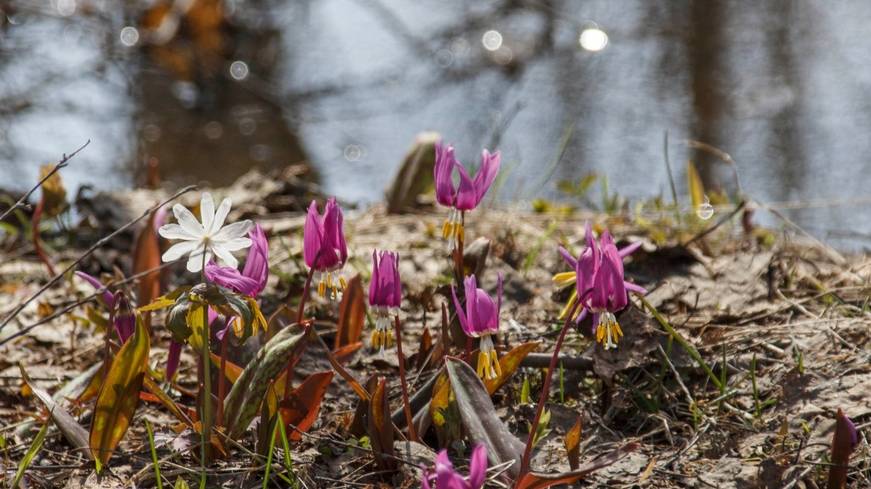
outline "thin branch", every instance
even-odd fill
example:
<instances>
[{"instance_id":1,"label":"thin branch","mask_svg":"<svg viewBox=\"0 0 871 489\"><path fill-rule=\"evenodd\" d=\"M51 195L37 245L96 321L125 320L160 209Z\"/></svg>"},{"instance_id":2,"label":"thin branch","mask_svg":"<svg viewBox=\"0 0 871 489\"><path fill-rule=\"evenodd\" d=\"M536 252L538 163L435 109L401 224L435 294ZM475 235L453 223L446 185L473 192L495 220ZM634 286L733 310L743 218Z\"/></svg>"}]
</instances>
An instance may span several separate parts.
<instances>
[{"instance_id":1,"label":"thin branch","mask_svg":"<svg viewBox=\"0 0 871 489\"><path fill-rule=\"evenodd\" d=\"M61 159L45 176L41 178L37 184L33 187L14 204L0 215L0 221L4 220L13 210L26 206L24 204L35 191L43 185L43 183L64 167L68 166L69 160L90 144L90 138L89 140L69 155L63 154Z\"/></svg>"},{"instance_id":2,"label":"thin branch","mask_svg":"<svg viewBox=\"0 0 871 489\"><path fill-rule=\"evenodd\" d=\"M156 210L186 193L197 188L195 184L182 189L166 200L148 209L141 215L99 240L89 248L78 258L60 272L55 275L44 285L37 291L12 310L3 320L0 324L0 331L30 303L60 280L64 275L72 270L86 258L91 255L94 251L107 243L112 239L149 215Z\"/></svg>"}]
</instances>

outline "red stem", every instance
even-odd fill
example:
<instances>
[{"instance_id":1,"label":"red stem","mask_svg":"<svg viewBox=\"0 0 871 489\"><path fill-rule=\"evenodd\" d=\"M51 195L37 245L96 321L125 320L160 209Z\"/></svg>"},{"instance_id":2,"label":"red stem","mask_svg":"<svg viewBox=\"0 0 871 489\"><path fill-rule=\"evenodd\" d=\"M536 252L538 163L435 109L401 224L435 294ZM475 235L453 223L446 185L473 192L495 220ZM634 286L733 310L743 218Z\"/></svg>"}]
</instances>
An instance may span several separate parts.
<instances>
[{"instance_id":1,"label":"red stem","mask_svg":"<svg viewBox=\"0 0 871 489\"><path fill-rule=\"evenodd\" d=\"M297 324L301 324L303 320L304 314L304 309L307 298L309 294L311 282L313 278L314 268L310 268L310 270L307 276L304 286L303 292L300 301L297 316Z\"/></svg>"},{"instance_id":2,"label":"red stem","mask_svg":"<svg viewBox=\"0 0 871 489\"><path fill-rule=\"evenodd\" d=\"M576 302L567 316L554 349L544 381L537 406L535 415L526 444L521 464L521 469L517 479L519 482L529 470L529 466L534 439L537 432L542 414L549 395L553 371L556 367L559 353L561 349L565 336L579 303L580 302Z\"/></svg>"},{"instance_id":3,"label":"red stem","mask_svg":"<svg viewBox=\"0 0 871 489\"><path fill-rule=\"evenodd\" d=\"M399 368L399 372L401 385L402 397L408 430L409 440L417 442L418 439L414 425L413 417L409 401L407 385L405 372L404 357L402 351L401 325L398 313L395 317L395 326L396 344Z\"/></svg>"}]
</instances>

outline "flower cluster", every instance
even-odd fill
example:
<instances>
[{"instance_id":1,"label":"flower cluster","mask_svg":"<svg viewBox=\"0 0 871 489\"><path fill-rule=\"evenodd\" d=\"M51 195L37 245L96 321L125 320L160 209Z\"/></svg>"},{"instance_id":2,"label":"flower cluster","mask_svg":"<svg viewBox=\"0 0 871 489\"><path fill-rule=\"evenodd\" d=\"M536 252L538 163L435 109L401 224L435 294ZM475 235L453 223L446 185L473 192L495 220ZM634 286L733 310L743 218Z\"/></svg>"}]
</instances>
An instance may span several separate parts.
<instances>
[{"instance_id":1,"label":"flower cluster","mask_svg":"<svg viewBox=\"0 0 871 489\"><path fill-rule=\"evenodd\" d=\"M574 283L575 289L561 315L563 318L573 308L577 313L576 319L579 323L587 313L591 313L593 328L591 332L606 350L616 347L623 334L615 315L628 305L628 291L642 294L647 293L645 289L632 283L625 281L622 259L638 249L640 242L618 250L609 232L605 230L597 242L593 236L592 227L588 221L585 227L586 247L576 259L563 247L558 248L566 263L575 271L555 275L554 280L558 285L566 286ZM577 301L580 307L574 307Z\"/></svg>"}]
</instances>

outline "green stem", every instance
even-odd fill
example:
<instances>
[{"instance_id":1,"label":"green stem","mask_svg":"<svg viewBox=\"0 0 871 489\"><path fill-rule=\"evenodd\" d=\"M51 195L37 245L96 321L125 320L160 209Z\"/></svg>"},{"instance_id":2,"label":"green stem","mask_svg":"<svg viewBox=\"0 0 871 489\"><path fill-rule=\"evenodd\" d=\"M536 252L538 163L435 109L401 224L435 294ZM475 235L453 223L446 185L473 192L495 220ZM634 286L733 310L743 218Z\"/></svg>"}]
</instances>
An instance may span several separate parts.
<instances>
[{"instance_id":1,"label":"green stem","mask_svg":"<svg viewBox=\"0 0 871 489\"><path fill-rule=\"evenodd\" d=\"M200 487L204 487L206 482L206 465L211 456L211 451L210 446L212 425L211 384L210 331L208 321L208 305L201 305L203 330L201 336L202 345L201 346L201 381L202 417L201 422L202 426L201 437L201 472ZM205 249L203 255L202 281L204 284L208 282L205 275L206 257Z\"/></svg>"},{"instance_id":2,"label":"green stem","mask_svg":"<svg viewBox=\"0 0 871 489\"><path fill-rule=\"evenodd\" d=\"M686 352L698 363L718 389L722 391L724 387L718 377L704 361L699 353L683 336L679 334L659 312L656 308L649 303L645 298L639 296L639 299L645 307L654 317L657 321Z\"/></svg>"}]
</instances>

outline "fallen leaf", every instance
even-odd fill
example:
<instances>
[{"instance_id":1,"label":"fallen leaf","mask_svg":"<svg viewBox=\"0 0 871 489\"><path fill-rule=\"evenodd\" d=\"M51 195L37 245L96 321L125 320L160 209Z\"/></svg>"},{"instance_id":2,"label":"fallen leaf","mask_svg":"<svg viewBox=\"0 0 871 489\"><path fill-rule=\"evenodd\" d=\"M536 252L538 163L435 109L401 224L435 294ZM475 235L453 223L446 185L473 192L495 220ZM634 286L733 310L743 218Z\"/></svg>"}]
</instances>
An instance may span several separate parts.
<instances>
[{"instance_id":1,"label":"fallen leaf","mask_svg":"<svg viewBox=\"0 0 871 489\"><path fill-rule=\"evenodd\" d=\"M593 460L578 468L580 469L564 473L543 473L531 472L524 475L519 482L515 485L515 489L544 489L559 484L571 484L586 477L598 470L613 464L638 448L638 443L629 443L606 455Z\"/></svg>"},{"instance_id":2,"label":"fallen leaf","mask_svg":"<svg viewBox=\"0 0 871 489\"><path fill-rule=\"evenodd\" d=\"M579 464L580 448L580 444L582 428L582 420L579 415L576 422L568 432L565 437L565 444L567 455L571 470L578 470Z\"/></svg>"},{"instance_id":3,"label":"fallen leaf","mask_svg":"<svg viewBox=\"0 0 871 489\"><path fill-rule=\"evenodd\" d=\"M69 443L77 450L89 457L91 456L88 441L88 434L84 427L79 424L72 415L61 406L57 404L49 393L35 386L26 372L23 365L19 364L20 373L25 384L31 391L37 399L39 399L48 411L52 419Z\"/></svg>"},{"instance_id":4,"label":"fallen leaf","mask_svg":"<svg viewBox=\"0 0 871 489\"><path fill-rule=\"evenodd\" d=\"M331 371L313 373L304 380L302 384L293 390L286 401L280 401L279 410L285 425L292 425L288 433L288 440L299 441L302 437L302 433L306 433L317 418L323 398L335 374Z\"/></svg>"}]
</instances>

